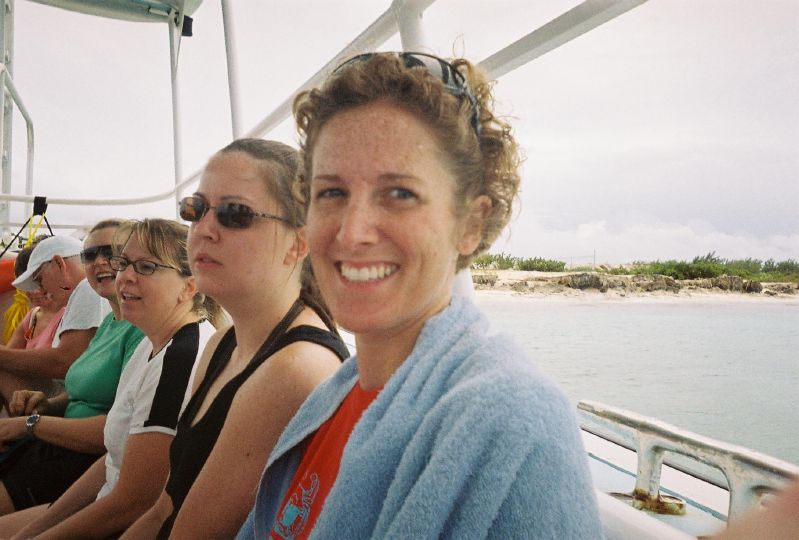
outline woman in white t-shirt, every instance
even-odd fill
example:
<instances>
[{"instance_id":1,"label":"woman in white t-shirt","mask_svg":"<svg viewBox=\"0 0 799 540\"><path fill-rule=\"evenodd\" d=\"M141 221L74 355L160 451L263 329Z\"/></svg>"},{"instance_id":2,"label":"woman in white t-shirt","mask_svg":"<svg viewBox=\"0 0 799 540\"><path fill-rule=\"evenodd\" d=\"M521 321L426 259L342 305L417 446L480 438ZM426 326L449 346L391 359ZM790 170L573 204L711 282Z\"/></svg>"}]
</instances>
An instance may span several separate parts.
<instances>
[{"instance_id":1,"label":"woman in white t-shirt","mask_svg":"<svg viewBox=\"0 0 799 540\"><path fill-rule=\"evenodd\" d=\"M143 340L133 354L121 377L115 400L106 420L104 439L108 453L100 459L59 499L49 508L38 507L9 516L16 518L16 523L6 523L6 528L26 526L16 534L21 538L108 537L124 530L152 505L161 491L169 470L168 453L179 414L185 404L196 361L214 328L207 320L216 321L221 313L215 302L198 292L188 265L186 247L187 226L168 220L148 219L123 223L115 237L115 244L121 246L120 252L111 258L111 266L117 272L116 287L123 317L140 328L148 339Z\"/></svg>"}]
</instances>

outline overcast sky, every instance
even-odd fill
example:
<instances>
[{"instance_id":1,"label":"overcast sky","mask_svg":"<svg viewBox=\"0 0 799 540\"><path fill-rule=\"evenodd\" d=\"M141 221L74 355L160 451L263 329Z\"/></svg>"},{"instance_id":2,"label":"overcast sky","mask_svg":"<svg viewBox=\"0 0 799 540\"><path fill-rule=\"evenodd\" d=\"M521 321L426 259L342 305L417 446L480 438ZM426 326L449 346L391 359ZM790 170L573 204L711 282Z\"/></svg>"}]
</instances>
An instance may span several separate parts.
<instances>
[{"instance_id":1,"label":"overcast sky","mask_svg":"<svg viewBox=\"0 0 799 540\"><path fill-rule=\"evenodd\" d=\"M526 151L521 208L507 236L491 250L584 263L591 261L616 263L670 258L687 259L712 251L725 258L799 258L799 0L653 0L503 77L496 86L499 110L509 116ZM52 197L131 197L160 192L173 184L167 28L162 24L137 24L90 17L16 0L14 80L34 120L36 131L35 193ZM253 126L384 10L390 1L236 0L232 2L238 46L242 108L245 130ZM181 59L182 124L185 174L198 170L210 154L231 139L220 7L217 1L207 0L194 15L194 37L183 39ZM577 0L441 0L424 14L429 50L449 57L455 52L478 61L577 4ZM175 216L173 201L138 207L79 209L53 206L47 216L57 223L87 223L103 217ZM15 115L14 192L24 191L25 132L21 118ZM288 121L270 136L293 144L295 135ZM397 37L381 49L399 49ZM11 217L21 219L21 204Z\"/></svg>"}]
</instances>

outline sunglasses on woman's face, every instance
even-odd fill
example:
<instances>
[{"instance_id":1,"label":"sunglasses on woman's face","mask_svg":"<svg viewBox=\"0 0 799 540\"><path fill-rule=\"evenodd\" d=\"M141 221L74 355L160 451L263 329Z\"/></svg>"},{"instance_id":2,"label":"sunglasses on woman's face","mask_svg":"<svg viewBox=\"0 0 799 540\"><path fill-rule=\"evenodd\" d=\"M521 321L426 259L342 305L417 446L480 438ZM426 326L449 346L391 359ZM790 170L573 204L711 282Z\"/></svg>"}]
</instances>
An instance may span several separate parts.
<instances>
[{"instance_id":1,"label":"sunglasses on woman's face","mask_svg":"<svg viewBox=\"0 0 799 540\"><path fill-rule=\"evenodd\" d=\"M245 204L232 202L224 202L216 206L212 206L202 197L195 195L181 199L179 206L179 213L181 218L190 222L199 222L209 210L215 210L217 220L223 227L237 229L244 229L251 226L255 218L271 219L290 224L287 219L267 213L257 212Z\"/></svg>"},{"instance_id":2,"label":"sunglasses on woman's face","mask_svg":"<svg viewBox=\"0 0 799 540\"><path fill-rule=\"evenodd\" d=\"M106 259L110 259L113 255L113 245L103 245L93 246L85 249L80 252L80 256L82 264L91 264L96 260L99 255Z\"/></svg>"}]
</instances>

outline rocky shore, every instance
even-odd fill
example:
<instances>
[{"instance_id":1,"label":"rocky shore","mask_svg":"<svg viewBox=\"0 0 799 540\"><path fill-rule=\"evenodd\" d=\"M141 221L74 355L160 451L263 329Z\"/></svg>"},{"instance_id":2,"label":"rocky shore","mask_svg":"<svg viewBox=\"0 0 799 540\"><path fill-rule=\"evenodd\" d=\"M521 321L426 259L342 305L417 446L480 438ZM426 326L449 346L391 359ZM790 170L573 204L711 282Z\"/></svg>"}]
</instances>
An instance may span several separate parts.
<instances>
[{"instance_id":1,"label":"rocky shore","mask_svg":"<svg viewBox=\"0 0 799 540\"><path fill-rule=\"evenodd\" d=\"M544 296L555 294L570 296L593 293L619 297L657 295L689 296L715 294L743 294L753 297L794 297L799 294L796 283L761 283L740 278L736 276L723 276L706 279L678 280L662 275L614 275L592 272L568 273L530 272L506 270L490 270L482 271L472 270L472 279L476 290L496 290Z\"/></svg>"}]
</instances>

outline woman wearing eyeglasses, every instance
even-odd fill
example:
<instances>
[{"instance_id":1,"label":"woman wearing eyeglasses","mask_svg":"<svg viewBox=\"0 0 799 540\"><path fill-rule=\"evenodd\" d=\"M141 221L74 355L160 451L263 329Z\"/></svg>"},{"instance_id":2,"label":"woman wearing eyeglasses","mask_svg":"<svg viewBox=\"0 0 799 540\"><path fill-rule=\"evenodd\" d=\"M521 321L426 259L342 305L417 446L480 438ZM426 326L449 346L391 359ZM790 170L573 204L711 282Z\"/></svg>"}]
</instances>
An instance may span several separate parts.
<instances>
[{"instance_id":1,"label":"woman wearing eyeglasses","mask_svg":"<svg viewBox=\"0 0 799 540\"><path fill-rule=\"evenodd\" d=\"M144 336L140 330L122 318L114 282L115 275L109 264L113 239L121 220L104 220L94 226L85 239L80 257L87 282L96 293L108 301L111 312L101 322L85 350L71 365L64 380L66 391L51 398L39 391L23 390L15 392L9 401L10 419L0 419L0 443L3 447L18 446L0 464L0 515L53 502L104 453L103 432L107 413L113 403L121 373L131 355ZM92 321L78 312L69 328L85 328Z\"/></svg>"},{"instance_id":2,"label":"woman wearing eyeglasses","mask_svg":"<svg viewBox=\"0 0 799 540\"><path fill-rule=\"evenodd\" d=\"M468 299L452 295L454 275L490 245L507 223L519 183L519 155L508 125L492 114L490 86L482 74L464 59L451 63L418 53L384 53L358 56L338 68L320 88L297 96L294 106L304 160L295 190L308 206L306 233L312 263L324 297L338 323L355 334L357 354L310 396L283 432L271 454L261 481L254 511L238 538L598 538L602 535L586 462L570 403L509 337L487 335L487 321Z\"/></svg>"},{"instance_id":3,"label":"woman wearing eyeglasses","mask_svg":"<svg viewBox=\"0 0 799 540\"><path fill-rule=\"evenodd\" d=\"M307 249L301 230L305 216L304 209L291 196L291 183L298 167L298 152L282 143L246 138L232 143L212 157L203 173L196 193L180 202L181 217L192 222L189 238L190 259L199 290L216 298L235 324L210 342L197 373L194 394L178 424L177 435L170 451L170 476L157 505L125 534L124 538L174 537L179 538L229 538L235 535L253 503L257 482L272 445L305 398L320 382L336 371L348 353L315 290L315 281L305 260Z\"/></svg>"},{"instance_id":4,"label":"woman wearing eyeglasses","mask_svg":"<svg viewBox=\"0 0 799 540\"><path fill-rule=\"evenodd\" d=\"M196 360L214 329L209 321L217 321L221 312L213 300L198 292L188 264L186 245L187 226L162 218L123 223L115 237L115 245L122 246L119 254L110 257L110 266L116 273L116 287L122 316L142 330L147 338L136 349L122 374L114 403L108 414L104 432L107 455L99 460L60 498L17 534L16 538L103 538L119 534L147 510L159 496L168 472L168 450L174 436L178 417L187 399L191 376Z\"/></svg>"}]
</instances>

